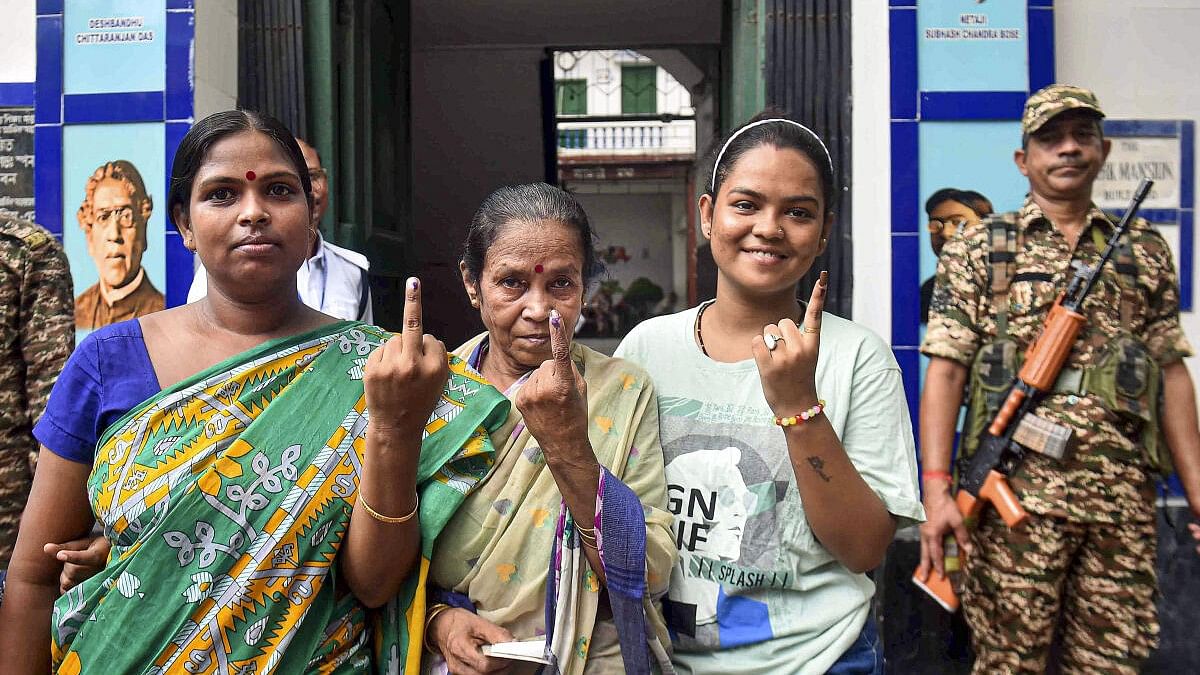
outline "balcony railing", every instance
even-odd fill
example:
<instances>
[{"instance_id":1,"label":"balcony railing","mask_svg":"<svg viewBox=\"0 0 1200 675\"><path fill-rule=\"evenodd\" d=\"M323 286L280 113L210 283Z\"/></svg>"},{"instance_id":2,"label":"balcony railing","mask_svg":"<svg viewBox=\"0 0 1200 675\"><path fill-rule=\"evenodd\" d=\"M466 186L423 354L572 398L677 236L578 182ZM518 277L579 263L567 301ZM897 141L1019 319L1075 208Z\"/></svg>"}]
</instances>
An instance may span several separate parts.
<instances>
[{"instance_id":1,"label":"balcony railing","mask_svg":"<svg viewBox=\"0 0 1200 675\"><path fill-rule=\"evenodd\" d=\"M667 121L605 121L597 122L575 121L558 123L558 145L561 157L582 157L598 155L665 155L674 156L695 154L695 121L690 119Z\"/></svg>"}]
</instances>

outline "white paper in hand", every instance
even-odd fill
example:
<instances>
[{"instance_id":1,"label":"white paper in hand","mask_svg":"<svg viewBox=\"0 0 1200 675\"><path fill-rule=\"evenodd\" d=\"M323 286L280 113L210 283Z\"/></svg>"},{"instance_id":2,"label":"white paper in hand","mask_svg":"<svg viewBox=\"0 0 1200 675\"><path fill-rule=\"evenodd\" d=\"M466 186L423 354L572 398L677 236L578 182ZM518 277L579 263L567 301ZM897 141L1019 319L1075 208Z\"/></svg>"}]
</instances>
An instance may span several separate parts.
<instances>
[{"instance_id":1,"label":"white paper in hand","mask_svg":"<svg viewBox=\"0 0 1200 675\"><path fill-rule=\"evenodd\" d=\"M507 642L485 645L481 649L482 653L488 656L545 664L551 663L545 656L545 638L538 638L531 640Z\"/></svg>"}]
</instances>

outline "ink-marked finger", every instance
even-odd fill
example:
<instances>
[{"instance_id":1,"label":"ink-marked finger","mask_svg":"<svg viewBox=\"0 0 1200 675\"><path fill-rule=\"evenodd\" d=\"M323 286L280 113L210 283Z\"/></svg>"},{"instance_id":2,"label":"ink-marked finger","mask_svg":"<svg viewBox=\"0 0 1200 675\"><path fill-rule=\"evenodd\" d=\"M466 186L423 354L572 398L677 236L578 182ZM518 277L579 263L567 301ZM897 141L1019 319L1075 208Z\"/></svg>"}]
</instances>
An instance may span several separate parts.
<instances>
[{"instance_id":1,"label":"ink-marked finger","mask_svg":"<svg viewBox=\"0 0 1200 675\"><path fill-rule=\"evenodd\" d=\"M574 384L574 374L570 356L570 338L566 333L565 323L557 310L551 309L549 319L549 330L555 378L560 384Z\"/></svg>"},{"instance_id":2,"label":"ink-marked finger","mask_svg":"<svg viewBox=\"0 0 1200 675\"><path fill-rule=\"evenodd\" d=\"M406 297L403 312L403 333L402 348L406 354L419 355L421 351L423 328L420 281L415 277L410 277L406 282Z\"/></svg>"},{"instance_id":3,"label":"ink-marked finger","mask_svg":"<svg viewBox=\"0 0 1200 675\"><path fill-rule=\"evenodd\" d=\"M828 271L822 271L817 282L813 288L805 314L803 332L818 337L821 326L822 314L827 293L828 283Z\"/></svg>"}]
</instances>

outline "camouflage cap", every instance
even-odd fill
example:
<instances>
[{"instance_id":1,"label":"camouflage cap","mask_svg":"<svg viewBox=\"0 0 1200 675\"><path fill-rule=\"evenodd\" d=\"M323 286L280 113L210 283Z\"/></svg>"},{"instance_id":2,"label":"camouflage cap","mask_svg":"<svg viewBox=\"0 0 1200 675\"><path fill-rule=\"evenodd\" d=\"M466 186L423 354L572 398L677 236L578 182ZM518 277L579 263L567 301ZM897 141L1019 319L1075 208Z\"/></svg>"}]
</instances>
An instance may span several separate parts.
<instances>
[{"instance_id":1,"label":"camouflage cap","mask_svg":"<svg viewBox=\"0 0 1200 675\"><path fill-rule=\"evenodd\" d=\"M1093 111L1101 119L1105 116L1094 93L1088 89L1064 84L1052 84L1031 95L1026 101L1022 118L1022 133L1026 135L1034 133L1053 117L1070 110L1081 109Z\"/></svg>"}]
</instances>

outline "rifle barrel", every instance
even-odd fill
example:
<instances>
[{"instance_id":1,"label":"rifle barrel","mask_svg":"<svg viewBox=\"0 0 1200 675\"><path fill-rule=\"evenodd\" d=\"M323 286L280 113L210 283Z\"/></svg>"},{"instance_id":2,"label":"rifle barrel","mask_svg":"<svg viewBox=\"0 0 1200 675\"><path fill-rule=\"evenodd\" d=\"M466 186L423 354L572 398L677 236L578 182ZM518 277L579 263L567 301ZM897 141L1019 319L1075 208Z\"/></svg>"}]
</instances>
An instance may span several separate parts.
<instances>
[{"instance_id":1,"label":"rifle barrel","mask_svg":"<svg viewBox=\"0 0 1200 675\"><path fill-rule=\"evenodd\" d=\"M1125 233L1140 207L1142 203L1148 195L1153 184L1153 180L1143 178L1136 189L1130 205L1114 229L1100 260L1087 280L1081 292L1075 297L1068 297L1063 305L1072 311L1078 311L1084 300L1090 292L1100 274L1100 272L1111 256L1120 237Z\"/></svg>"}]
</instances>

